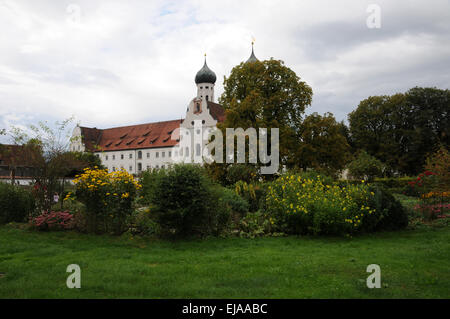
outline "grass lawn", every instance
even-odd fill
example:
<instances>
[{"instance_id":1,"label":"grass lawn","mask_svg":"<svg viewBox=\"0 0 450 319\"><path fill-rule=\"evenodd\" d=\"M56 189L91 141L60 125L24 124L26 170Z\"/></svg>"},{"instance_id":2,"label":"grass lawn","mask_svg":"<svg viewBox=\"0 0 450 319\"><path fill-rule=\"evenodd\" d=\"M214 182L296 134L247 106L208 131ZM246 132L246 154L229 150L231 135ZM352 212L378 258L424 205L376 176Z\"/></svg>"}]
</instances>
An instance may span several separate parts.
<instances>
[{"instance_id":1,"label":"grass lawn","mask_svg":"<svg viewBox=\"0 0 450 319\"><path fill-rule=\"evenodd\" d=\"M327 238L293 237L249 239L232 238L174 242L79 234L74 232L34 232L7 225L0 228L0 298L450 298L450 227L430 228L373 234L352 238ZM373 263L381 265L382 289L367 289L366 284L366 266ZM81 289L67 289L66 284L66 266L73 263L81 266Z\"/></svg>"}]
</instances>

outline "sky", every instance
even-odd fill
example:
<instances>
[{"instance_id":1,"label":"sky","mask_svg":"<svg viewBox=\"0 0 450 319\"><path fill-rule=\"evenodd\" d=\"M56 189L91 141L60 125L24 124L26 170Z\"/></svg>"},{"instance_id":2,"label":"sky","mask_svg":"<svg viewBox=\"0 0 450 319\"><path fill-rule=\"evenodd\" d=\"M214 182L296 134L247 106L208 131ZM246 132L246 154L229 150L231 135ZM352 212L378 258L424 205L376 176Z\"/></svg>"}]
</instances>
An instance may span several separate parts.
<instances>
[{"instance_id":1,"label":"sky","mask_svg":"<svg viewBox=\"0 0 450 319\"><path fill-rule=\"evenodd\" d=\"M154 0L108 1L0 0L0 127L9 130L12 126L24 128L39 121L46 121L50 124L74 116L75 122L83 126L104 128L183 118L188 104L196 94L195 74L202 66L206 52L208 66L218 75L215 89L216 101L223 91L223 79L230 74L233 67L246 60L251 52L251 40L255 40L255 54L259 60L280 59L313 89L313 101L305 113L333 113L337 120L346 120L348 113L355 109L360 101L370 96L403 92L415 86L450 88L450 0L417 1L413 0L354 0L350 1L324 0L254 0L239 1L189 0L164 1Z\"/></svg>"}]
</instances>

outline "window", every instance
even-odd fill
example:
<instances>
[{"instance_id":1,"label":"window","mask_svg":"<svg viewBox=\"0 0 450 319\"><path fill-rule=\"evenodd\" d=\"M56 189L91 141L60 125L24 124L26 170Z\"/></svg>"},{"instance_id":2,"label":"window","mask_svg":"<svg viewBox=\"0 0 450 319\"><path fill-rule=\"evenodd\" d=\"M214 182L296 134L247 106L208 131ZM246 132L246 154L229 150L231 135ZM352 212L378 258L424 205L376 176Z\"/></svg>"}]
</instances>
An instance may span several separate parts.
<instances>
[{"instance_id":1,"label":"window","mask_svg":"<svg viewBox=\"0 0 450 319\"><path fill-rule=\"evenodd\" d=\"M197 129L196 133L198 134L196 135L199 135L201 131L199 130L201 129Z\"/></svg>"},{"instance_id":2,"label":"window","mask_svg":"<svg viewBox=\"0 0 450 319\"><path fill-rule=\"evenodd\" d=\"M165 152L162 152L161 154L163 159L165 156Z\"/></svg>"},{"instance_id":3,"label":"window","mask_svg":"<svg viewBox=\"0 0 450 319\"><path fill-rule=\"evenodd\" d=\"M207 94L206 96L206 101L210 100L209 99L209 96Z\"/></svg>"},{"instance_id":4,"label":"window","mask_svg":"<svg viewBox=\"0 0 450 319\"><path fill-rule=\"evenodd\" d=\"M112 160L115 160L115 155L112 155Z\"/></svg>"},{"instance_id":5,"label":"window","mask_svg":"<svg viewBox=\"0 0 450 319\"><path fill-rule=\"evenodd\" d=\"M200 88L201 89L203 89L202 85Z\"/></svg>"},{"instance_id":6,"label":"window","mask_svg":"<svg viewBox=\"0 0 450 319\"><path fill-rule=\"evenodd\" d=\"M108 160L108 155L105 155L105 160Z\"/></svg>"},{"instance_id":7,"label":"window","mask_svg":"<svg viewBox=\"0 0 450 319\"><path fill-rule=\"evenodd\" d=\"M129 156L130 159L132 159L132 155L134 154L130 153Z\"/></svg>"},{"instance_id":8,"label":"window","mask_svg":"<svg viewBox=\"0 0 450 319\"><path fill-rule=\"evenodd\" d=\"M171 158L172 157L172 153L170 150L168 153L168 157Z\"/></svg>"},{"instance_id":9,"label":"window","mask_svg":"<svg viewBox=\"0 0 450 319\"><path fill-rule=\"evenodd\" d=\"M124 157L124 154L121 154L121 158L123 161Z\"/></svg>"},{"instance_id":10,"label":"window","mask_svg":"<svg viewBox=\"0 0 450 319\"><path fill-rule=\"evenodd\" d=\"M185 149L186 157L189 156L189 147L186 147Z\"/></svg>"},{"instance_id":11,"label":"window","mask_svg":"<svg viewBox=\"0 0 450 319\"><path fill-rule=\"evenodd\" d=\"M138 163L138 171L142 171L142 163Z\"/></svg>"},{"instance_id":12,"label":"window","mask_svg":"<svg viewBox=\"0 0 450 319\"><path fill-rule=\"evenodd\" d=\"M132 169L132 166L129 166L129 170L131 173Z\"/></svg>"},{"instance_id":13,"label":"window","mask_svg":"<svg viewBox=\"0 0 450 319\"><path fill-rule=\"evenodd\" d=\"M138 151L138 159L142 159L142 151Z\"/></svg>"},{"instance_id":14,"label":"window","mask_svg":"<svg viewBox=\"0 0 450 319\"><path fill-rule=\"evenodd\" d=\"M161 168L164 169L165 167L165 165L162 165Z\"/></svg>"},{"instance_id":15,"label":"window","mask_svg":"<svg viewBox=\"0 0 450 319\"><path fill-rule=\"evenodd\" d=\"M113 165L112 170L113 172L117 170L116 169Z\"/></svg>"},{"instance_id":16,"label":"window","mask_svg":"<svg viewBox=\"0 0 450 319\"><path fill-rule=\"evenodd\" d=\"M208 89L210 87L206 86L205 85L205 89Z\"/></svg>"},{"instance_id":17,"label":"window","mask_svg":"<svg viewBox=\"0 0 450 319\"><path fill-rule=\"evenodd\" d=\"M201 154L201 146L198 142L196 145L196 156L200 156Z\"/></svg>"},{"instance_id":18,"label":"window","mask_svg":"<svg viewBox=\"0 0 450 319\"><path fill-rule=\"evenodd\" d=\"M156 152L156 158L159 158L159 152Z\"/></svg>"},{"instance_id":19,"label":"window","mask_svg":"<svg viewBox=\"0 0 450 319\"><path fill-rule=\"evenodd\" d=\"M150 168L149 164L148 166L147 164L146 169L149 170Z\"/></svg>"},{"instance_id":20,"label":"window","mask_svg":"<svg viewBox=\"0 0 450 319\"><path fill-rule=\"evenodd\" d=\"M147 158L150 158L150 154L151 153L147 152Z\"/></svg>"},{"instance_id":21,"label":"window","mask_svg":"<svg viewBox=\"0 0 450 319\"><path fill-rule=\"evenodd\" d=\"M157 170L159 167L159 165L156 165Z\"/></svg>"}]
</instances>

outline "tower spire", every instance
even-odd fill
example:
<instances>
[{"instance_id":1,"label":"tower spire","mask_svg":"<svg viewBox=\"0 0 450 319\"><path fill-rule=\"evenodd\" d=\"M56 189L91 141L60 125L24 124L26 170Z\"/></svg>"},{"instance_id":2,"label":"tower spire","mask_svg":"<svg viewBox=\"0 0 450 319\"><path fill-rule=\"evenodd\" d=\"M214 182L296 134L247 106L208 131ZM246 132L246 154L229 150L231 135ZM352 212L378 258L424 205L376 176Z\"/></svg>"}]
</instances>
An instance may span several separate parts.
<instances>
[{"instance_id":1,"label":"tower spire","mask_svg":"<svg viewBox=\"0 0 450 319\"><path fill-rule=\"evenodd\" d=\"M252 47L252 50L251 55L246 62L246 63L250 62L254 62L259 61L256 57L254 53L254 38L251 43Z\"/></svg>"}]
</instances>

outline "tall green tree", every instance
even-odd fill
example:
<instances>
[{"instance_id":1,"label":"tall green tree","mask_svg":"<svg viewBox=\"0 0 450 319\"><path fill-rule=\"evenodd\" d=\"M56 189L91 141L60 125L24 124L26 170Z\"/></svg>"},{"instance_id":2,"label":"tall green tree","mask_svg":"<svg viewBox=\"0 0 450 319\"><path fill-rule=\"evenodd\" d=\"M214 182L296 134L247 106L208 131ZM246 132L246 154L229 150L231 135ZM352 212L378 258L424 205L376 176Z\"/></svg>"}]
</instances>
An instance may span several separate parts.
<instances>
[{"instance_id":1,"label":"tall green tree","mask_svg":"<svg viewBox=\"0 0 450 319\"><path fill-rule=\"evenodd\" d=\"M300 145L296 152L297 166L304 169L308 168L312 168L330 175L335 175L342 170L351 157L350 148L346 137L343 132L342 123L337 123L332 113L326 113L322 116L316 113L313 113L305 118L300 129L299 134Z\"/></svg>"},{"instance_id":2,"label":"tall green tree","mask_svg":"<svg viewBox=\"0 0 450 319\"><path fill-rule=\"evenodd\" d=\"M224 79L224 92L218 101L226 109L226 121L218 126L225 132L225 128L241 128L246 129L252 127L256 129L263 128L279 128L280 140L280 164L290 166L295 164L295 154L299 144L298 138L305 108L311 104L313 92L311 88L297 76L295 72L286 66L279 60L269 59L271 60L242 63L232 69L230 76Z\"/></svg>"},{"instance_id":3,"label":"tall green tree","mask_svg":"<svg viewBox=\"0 0 450 319\"><path fill-rule=\"evenodd\" d=\"M388 165L391 169L391 173L399 172L404 174L415 175L422 169L427 155L436 150L440 144L449 147L450 121L449 111L450 107L450 91L433 88L420 88L416 87L406 92L388 96L373 96L361 101L356 110L350 113L348 118L350 126L351 139L356 148L365 150L370 154Z\"/></svg>"}]
</instances>

